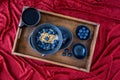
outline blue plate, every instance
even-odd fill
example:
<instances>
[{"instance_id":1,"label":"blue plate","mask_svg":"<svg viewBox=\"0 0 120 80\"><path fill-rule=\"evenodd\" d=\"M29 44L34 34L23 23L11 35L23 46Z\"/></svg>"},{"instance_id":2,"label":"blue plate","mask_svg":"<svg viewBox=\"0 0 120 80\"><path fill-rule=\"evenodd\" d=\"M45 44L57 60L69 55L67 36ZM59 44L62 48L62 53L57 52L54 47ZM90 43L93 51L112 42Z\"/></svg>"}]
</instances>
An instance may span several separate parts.
<instances>
[{"instance_id":1,"label":"blue plate","mask_svg":"<svg viewBox=\"0 0 120 80\"><path fill-rule=\"evenodd\" d=\"M62 33L63 40L61 48L62 49L66 48L70 46L73 40L73 35L71 31L66 28L62 26L58 26L59 30L60 29Z\"/></svg>"}]
</instances>

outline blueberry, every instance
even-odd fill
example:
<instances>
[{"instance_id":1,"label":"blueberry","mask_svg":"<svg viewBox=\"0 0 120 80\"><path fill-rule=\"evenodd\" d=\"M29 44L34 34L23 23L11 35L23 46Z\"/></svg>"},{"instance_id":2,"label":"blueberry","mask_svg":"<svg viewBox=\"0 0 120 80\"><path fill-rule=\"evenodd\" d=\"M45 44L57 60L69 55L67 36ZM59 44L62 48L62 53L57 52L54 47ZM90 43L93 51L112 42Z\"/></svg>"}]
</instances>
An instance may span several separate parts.
<instances>
[{"instance_id":1,"label":"blueberry","mask_svg":"<svg viewBox=\"0 0 120 80\"><path fill-rule=\"evenodd\" d=\"M54 49L56 47L52 46L51 49Z\"/></svg>"},{"instance_id":2,"label":"blueberry","mask_svg":"<svg viewBox=\"0 0 120 80\"><path fill-rule=\"evenodd\" d=\"M53 32L50 33L53 34Z\"/></svg>"},{"instance_id":3,"label":"blueberry","mask_svg":"<svg viewBox=\"0 0 120 80\"><path fill-rule=\"evenodd\" d=\"M43 42L40 43L43 45L45 45L45 43Z\"/></svg>"},{"instance_id":4,"label":"blueberry","mask_svg":"<svg viewBox=\"0 0 120 80\"><path fill-rule=\"evenodd\" d=\"M46 47L49 45L46 43L45 46Z\"/></svg>"},{"instance_id":5,"label":"blueberry","mask_svg":"<svg viewBox=\"0 0 120 80\"><path fill-rule=\"evenodd\" d=\"M80 36L84 36L84 33L81 33Z\"/></svg>"},{"instance_id":6,"label":"blueberry","mask_svg":"<svg viewBox=\"0 0 120 80\"><path fill-rule=\"evenodd\" d=\"M50 29L45 29L45 32L48 32L49 30Z\"/></svg>"},{"instance_id":7,"label":"blueberry","mask_svg":"<svg viewBox=\"0 0 120 80\"><path fill-rule=\"evenodd\" d=\"M57 46L57 44L54 45Z\"/></svg>"},{"instance_id":8,"label":"blueberry","mask_svg":"<svg viewBox=\"0 0 120 80\"><path fill-rule=\"evenodd\" d=\"M85 33L85 36L88 36L88 33Z\"/></svg>"},{"instance_id":9,"label":"blueberry","mask_svg":"<svg viewBox=\"0 0 120 80\"><path fill-rule=\"evenodd\" d=\"M68 53L68 56L71 57L72 55L72 53Z\"/></svg>"},{"instance_id":10,"label":"blueberry","mask_svg":"<svg viewBox=\"0 0 120 80\"><path fill-rule=\"evenodd\" d=\"M56 47L55 43L54 45L53 43L51 48L54 49Z\"/></svg>"},{"instance_id":11,"label":"blueberry","mask_svg":"<svg viewBox=\"0 0 120 80\"><path fill-rule=\"evenodd\" d=\"M46 46L51 47L51 44L47 43L49 44Z\"/></svg>"},{"instance_id":12,"label":"blueberry","mask_svg":"<svg viewBox=\"0 0 120 80\"><path fill-rule=\"evenodd\" d=\"M67 39L66 35L64 35L63 38L63 45L65 43Z\"/></svg>"},{"instance_id":13,"label":"blueberry","mask_svg":"<svg viewBox=\"0 0 120 80\"><path fill-rule=\"evenodd\" d=\"M40 45L40 49L41 47L42 49L46 47L44 45Z\"/></svg>"},{"instance_id":14,"label":"blueberry","mask_svg":"<svg viewBox=\"0 0 120 80\"><path fill-rule=\"evenodd\" d=\"M63 34L63 38L66 38L68 36L65 34Z\"/></svg>"},{"instance_id":15,"label":"blueberry","mask_svg":"<svg viewBox=\"0 0 120 80\"><path fill-rule=\"evenodd\" d=\"M46 50L49 50L49 47L47 45Z\"/></svg>"},{"instance_id":16,"label":"blueberry","mask_svg":"<svg viewBox=\"0 0 120 80\"><path fill-rule=\"evenodd\" d=\"M45 29L42 29L43 32L45 32Z\"/></svg>"},{"instance_id":17,"label":"blueberry","mask_svg":"<svg viewBox=\"0 0 120 80\"><path fill-rule=\"evenodd\" d=\"M40 45L41 48L45 47L43 46L45 45Z\"/></svg>"},{"instance_id":18,"label":"blueberry","mask_svg":"<svg viewBox=\"0 0 120 80\"><path fill-rule=\"evenodd\" d=\"M45 46L45 50L47 50L47 46Z\"/></svg>"},{"instance_id":19,"label":"blueberry","mask_svg":"<svg viewBox=\"0 0 120 80\"><path fill-rule=\"evenodd\" d=\"M65 54L63 51L62 56L66 56L66 52Z\"/></svg>"},{"instance_id":20,"label":"blueberry","mask_svg":"<svg viewBox=\"0 0 120 80\"><path fill-rule=\"evenodd\" d=\"M81 28L79 31L79 32L83 32Z\"/></svg>"},{"instance_id":21,"label":"blueberry","mask_svg":"<svg viewBox=\"0 0 120 80\"><path fill-rule=\"evenodd\" d=\"M86 36L84 36L83 39L86 39Z\"/></svg>"},{"instance_id":22,"label":"blueberry","mask_svg":"<svg viewBox=\"0 0 120 80\"><path fill-rule=\"evenodd\" d=\"M52 32L50 31L48 31L48 34L52 34Z\"/></svg>"},{"instance_id":23,"label":"blueberry","mask_svg":"<svg viewBox=\"0 0 120 80\"><path fill-rule=\"evenodd\" d=\"M45 47L46 47L46 43L45 45L42 46Z\"/></svg>"},{"instance_id":24,"label":"blueberry","mask_svg":"<svg viewBox=\"0 0 120 80\"><path fill-rule=\"evenodd\" d=\"M47 46L47 49L50 50L50 46Z\"/></svg>"},{"instance_id":25,"label":"blueberry","mask_svg":"<svg viewBox=\"0 0 120 80\"><path fill-rule=\"evenodd\" d=\"M53 31L52 34L55 35L56 33L57 32Z\"/></svg>"},{"instance_id":26,"label":"blueberry","mask_svg":"<svg viewBox=\"0 0 120 80\"><path fill-rule=\"evenodd\" d=\"M52 45L48 43L47 47L48 46L50 46Z\"/></svg>"},{"instance_id":27,"label":"blueberry","mask_svg":"<svg viewBox=\"0 0 120 80\"><path fill-rule=\"evenodd\" d=\"M45 40L48 41L49 39L49 37L45 37Z\"/></svg>"},{"instance_id":28,"label":"blueberry","mask_svg":"<svg viewBox=\"0 0 120 80\"><path fill-rule=\"evenodd\" d=\"M52 46L54 45L58 45L55 43L53 43Z\"/></svg>"},{"instance_id":29,"label":"blueberry","mask_svg":"<svg viewBox=\"0 0 120 80\"><path fill-rule=\"evenodd\" d=\"M38 36L40 36L41 32L38 32Z\"/></svg>"},{"instance_id":30,"label":"blueberry","mask_svg":"<svg viewBox=\"0 0 120 80\"><path fill-rule=\"evenodd\" d=\"M82 37L84 36L79 36L80 39L84 38Z\"/></svg>"},{"instance_id":31,"label":"blueberry","mask_svg":"<svg viewBox=\"0 0 120 80\"><path fill-rule=\"evenodd\" d=\"M54 43L57 44L59 42L56 40L54 40Z\"/></svg>"},{"instance_id":32,"label":"blueberry","mask_svg":"<svg viewBox=\"0 0 120 80\"><path fill-rule=\"evenodd\" d=\"M83 30L83 33L87 32L85 31L87 30Z\"/></svg>"},{"instance_id":33,"label":"blueberry","mask_svg":"<svg viewBox=\"0 0 120 80\"><path fill-rule=\"evenodd\" d=\"M78 36L80 36L80 33L78 33Z\"/></svg>"},{"instance_id":34,"label":"blueberry","mask_svg":"<svg viewBox=\"0 0 120 80\"><path fill-rule=\"evenodd\" d=\"M66 41L67 40L67 36L65 36L67 35L63 36L63 41Z\"/></svg>"},{"instance_id":35,"label":"blueberry","mask_svg":"<svg viewBox=\"0 0 120 80\"><path fill-rule=\"evenodd\" d=\"M43 49L45 50L46 48L44 45Z\"/></svg>"},{"instance_id":36,"label":"blueberry","mask_svg":"<svg viewBox=\"0 0 120 80\"><path fill-rule=\"evenodd\" d=\"M51 50L52 48L52 44L49 44L50 48Z\"/></svg>"},{"instance_id":37,"label":"blueberry","mask_svg":"<svg viewBox=\"0 0 120 80\"><path fill-rule=\"evenodd\" d=\"M68 52L69 52L69 49L66 49L63 51Z\"/></svg>"},{"instance_id":38,"label":"blueberry","mask_svg":"<svg viewBox=\"0 0 120 80\"><path fill-rule=\"evenodd\" d=\"M86 33L89 33L89 30L87 28Z\"/></svg>"},{"instance_id":39,"label":"blueberry","mask_svg":"<svg viewBox=\"0 0 120 80\"><path fill-rule=\"evenodd\" d=\"M81 28L84 30L87 28L83 27Z\"/></svg>"}]
</instances>

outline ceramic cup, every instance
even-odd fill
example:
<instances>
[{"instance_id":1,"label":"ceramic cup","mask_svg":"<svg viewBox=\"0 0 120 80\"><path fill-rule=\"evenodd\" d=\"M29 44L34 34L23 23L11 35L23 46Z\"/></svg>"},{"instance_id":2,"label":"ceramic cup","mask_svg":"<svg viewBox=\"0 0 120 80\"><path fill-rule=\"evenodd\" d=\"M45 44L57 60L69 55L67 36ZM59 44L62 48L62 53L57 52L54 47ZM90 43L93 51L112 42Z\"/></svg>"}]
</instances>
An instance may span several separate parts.
<instances>
[{"instance_id":1,"label":"ceramic cup","mask_svg":"<svg viewBox=\"0 0 120 80\"><path fill-rule=\"evenodd\" d=\"M23 11L20 21L19 27L28 26L34 26L38 24L41 18L40 12L34 8L25 8Z\"/></svg>"}]
</instances>

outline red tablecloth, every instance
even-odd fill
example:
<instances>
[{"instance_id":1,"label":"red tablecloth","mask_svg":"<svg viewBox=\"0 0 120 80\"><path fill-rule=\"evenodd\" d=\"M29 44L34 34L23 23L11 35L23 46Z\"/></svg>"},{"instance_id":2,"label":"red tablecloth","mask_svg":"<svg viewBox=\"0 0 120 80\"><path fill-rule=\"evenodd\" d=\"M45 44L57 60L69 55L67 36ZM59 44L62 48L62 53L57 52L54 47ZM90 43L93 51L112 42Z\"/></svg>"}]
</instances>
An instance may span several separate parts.
<instances>
[{"instance_id":1,"label":"red tablecloth","mask_svg":"<svg viewBox=\"0 0 120 80\"><path fill-rule=\"evenodd\" d=\"M0 0L0 80L120 80L120 0ZM11 52L13 45L16 33L17 28L19 21L22 9L24 5L29 6L31 6L36 8L50 11L70 16L83 19L90 20L101 24L100 28L95 49L94 56L92 61L91 72L89 73L84 72L71 69L51 64L40 61L30 59L12 55Z\"/></svg>"}]
</instances>

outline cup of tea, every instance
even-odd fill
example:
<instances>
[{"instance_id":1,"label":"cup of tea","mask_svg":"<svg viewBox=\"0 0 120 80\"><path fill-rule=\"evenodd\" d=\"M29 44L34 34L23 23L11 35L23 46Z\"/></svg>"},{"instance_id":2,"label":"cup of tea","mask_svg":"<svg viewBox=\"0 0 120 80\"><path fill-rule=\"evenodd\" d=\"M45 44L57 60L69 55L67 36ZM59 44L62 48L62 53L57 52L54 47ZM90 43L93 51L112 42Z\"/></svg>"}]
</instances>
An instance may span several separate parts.
<instances>
[{"instance_id":1,"label":"cup of tea","mask_svg":"<svg viewBox=\"0 0 120 80\"><path fill-rule=\"evenodd\" d=\"M41 18L41 14L40 13L37 9L33 8L25 8L22 13L21 19L20 20L19 27L30 26L34 26L38 24Z\"/></svg>"}]
</instances>

